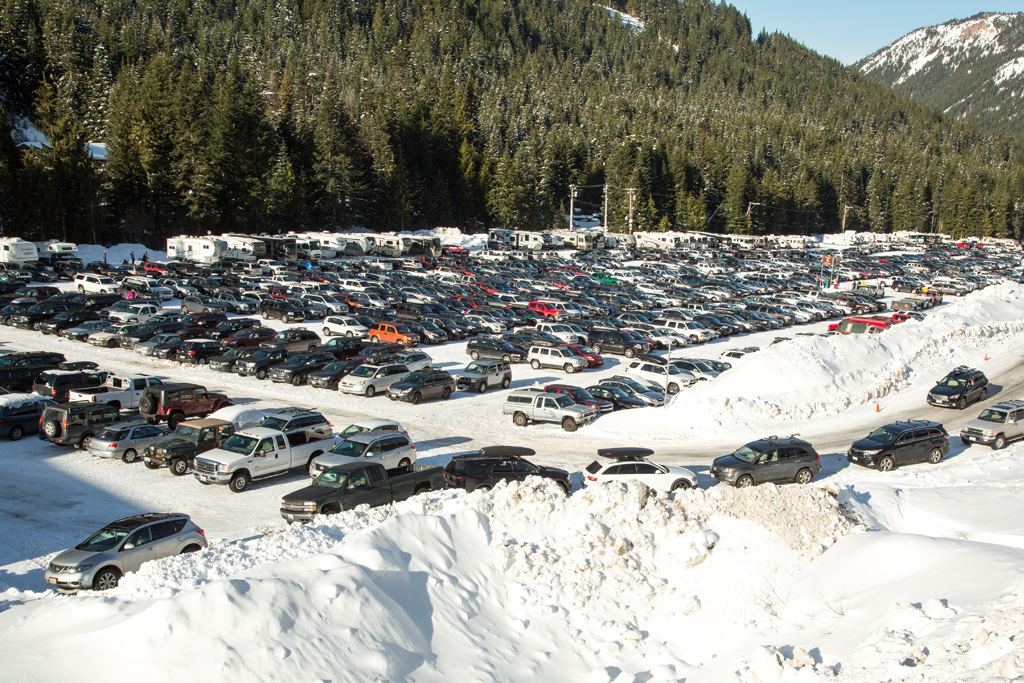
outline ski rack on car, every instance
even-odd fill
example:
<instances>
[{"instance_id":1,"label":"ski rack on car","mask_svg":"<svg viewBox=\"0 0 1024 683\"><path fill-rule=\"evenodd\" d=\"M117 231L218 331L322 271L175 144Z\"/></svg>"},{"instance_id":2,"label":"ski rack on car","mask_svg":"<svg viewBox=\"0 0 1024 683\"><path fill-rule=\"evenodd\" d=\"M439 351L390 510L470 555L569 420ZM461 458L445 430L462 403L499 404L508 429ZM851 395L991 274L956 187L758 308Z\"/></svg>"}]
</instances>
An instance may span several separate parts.
<instances>
[{"instance_id":1,"label":"ski rack on car","mask_svg":"<svg viewBox=\"0 0 1024 683\"><path fill-rule=\"evenodd\" d=\"M637 448L621 447L619 448L601 448L597 450L598 455L604 457L614 459L618 461L638 461L643 460L654 454L653 450L645 448Z\"/></svg>"}]
</instances>

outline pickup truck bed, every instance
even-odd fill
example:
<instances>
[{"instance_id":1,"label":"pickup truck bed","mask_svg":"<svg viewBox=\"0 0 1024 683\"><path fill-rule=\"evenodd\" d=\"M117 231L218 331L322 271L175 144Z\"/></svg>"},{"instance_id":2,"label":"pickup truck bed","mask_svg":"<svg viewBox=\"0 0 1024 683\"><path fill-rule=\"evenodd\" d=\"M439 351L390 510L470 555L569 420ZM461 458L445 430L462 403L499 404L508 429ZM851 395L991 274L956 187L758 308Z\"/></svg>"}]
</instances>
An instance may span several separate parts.
<instances>
[{"instance_id":1,"label":"pickup truck bed","mask_svg":"<svg viewBox=\"0 0 1024 683\"><path fill-rule=\"evenodd\" d=\"M438 490L444 488L443 469L437 466L411 465L400 469L386 470L379 463L357 463L333 467L319 475L312 485L293 492L282 498L280 513L288 522L309 521L322 514L333 514L365 505L375 507L402 501L427 490Z\"/></svg>"}]
</instances>

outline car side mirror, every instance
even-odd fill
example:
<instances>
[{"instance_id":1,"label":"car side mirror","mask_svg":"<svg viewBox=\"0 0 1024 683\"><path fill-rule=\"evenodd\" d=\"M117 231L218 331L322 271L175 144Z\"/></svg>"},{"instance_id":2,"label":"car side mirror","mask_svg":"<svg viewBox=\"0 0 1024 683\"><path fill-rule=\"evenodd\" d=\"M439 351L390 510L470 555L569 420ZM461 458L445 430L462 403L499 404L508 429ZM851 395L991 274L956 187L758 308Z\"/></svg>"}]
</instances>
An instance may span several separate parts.
<instances>
[{"instance_id":1,"label":"car side mirror","mask_svg":"<svg viewBox=\"0 0 1024 683\"><path fill-rule=\"evenodd\" d=\"M122 550L130 550L135 548L136 547L134 543L130 542L127 542L123 545Z\"/></svg>"}]
</instances>

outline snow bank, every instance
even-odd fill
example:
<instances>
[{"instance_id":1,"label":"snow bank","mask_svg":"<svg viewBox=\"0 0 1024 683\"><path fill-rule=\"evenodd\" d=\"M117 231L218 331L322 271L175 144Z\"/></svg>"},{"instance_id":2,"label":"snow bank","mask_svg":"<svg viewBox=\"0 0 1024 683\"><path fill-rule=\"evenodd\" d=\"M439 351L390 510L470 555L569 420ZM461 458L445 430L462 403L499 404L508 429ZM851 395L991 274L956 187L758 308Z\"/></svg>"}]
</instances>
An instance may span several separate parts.
<instances>
[{"instance_id":1,"label":"snow bank","mask_svg":"<svg viewBox=\"0 0 1024 683\"><path fill-rule=\"evenodd\" d=\"M734 361L734 367L711 382L702 382L677 396L669 407L655 411L622 411L608 415L587 429L591 433L626 439L689 436L732 430L754 424L781 424L839 414L853 407L868 404L907 388L916 379L919 367L930 371L935 364L945 363L943 374L957 364L956 357L965 350L995 344L1024 333L1024 287L1014 283L1004 283L973 294L930 313L924 320L899 324L879 335L839 335L828 337L799 337Z\"/></svg>"},{"instance_id":2,"label":"snow bank","mask_svg":"<svg viewBox=\"0 0 1024 683\"><path fill-rule=\"evenodd\" d=\"M166 251L151 250L141 244L127 244L119 244L109 247L87 244L78 245L79 258L85 263L94 262L103 262L106 255L106 262L112 265L119 265L126 260L129 264L133 253L136 263L140 262L144 255L148 254L149 260L154 261L167 261Z\"/></svg>"},{"instance_id":3,"label":"snow bank","mask_svg":"<svg viewBox=\"0 0 1024 683\"><path fill-rule=\"evenodd\" d=\"M12 393L0 395L0 408L16 408L28 402L37 400L41 398L39 395L32 393Z\"/></svg>"}]
</instances>

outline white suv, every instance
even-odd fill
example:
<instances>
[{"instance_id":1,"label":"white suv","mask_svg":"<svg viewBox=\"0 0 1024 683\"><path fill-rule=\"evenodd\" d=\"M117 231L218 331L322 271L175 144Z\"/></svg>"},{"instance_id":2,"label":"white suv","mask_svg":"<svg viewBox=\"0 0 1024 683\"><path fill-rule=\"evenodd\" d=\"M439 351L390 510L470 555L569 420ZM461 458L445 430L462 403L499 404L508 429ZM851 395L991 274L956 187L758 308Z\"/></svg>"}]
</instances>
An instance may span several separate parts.
<instances>
[{"instance_id":1,"label":"white suv","mask_svg":"<svg viewBox=\"0 0 1024 683\"><path fill-rule=\"evenodd\" d=\"M348 375L342 379L338 386L340 391L351 394L362 394L369 398L376 394L384 391L393 384L401 381L410 374L409 368L403 364L389 364L380 366L370 365L360 365Z\"/></svg>"},{"instance_id":2,"label":"white suv","mask_svg":"<svg viewBox=\"0 0 1024 683\"><path fill-rule=\"evenodd\" d=\"M111 322L132 323L140 323L145 322L156 315L160 309L156 306L152 304L141 304L133 304L123 311L113 311L109 313L109 319Z\"/></svg>"},{"instance_id":3,"label":"white suv","mask_svg":"<svg viewBox=\"0 0 1024 683\"><path fill-rule=\"evenodd\" d=\"M645 459L654 452L643 448L603 448L598 450L598 455L611 459L607 462L594 461L586 467L583 482L585 486L594 486L604 482L621 482L636 480L657 491L666 492L696 488L698 484L696 475L688 469L655 464Z\"/></svg>"},{"instance_id":4,"label":"white suv","mask_svg":"<svg viewBox=\"0 0 1024 683\"><path fill-rule=\"evenodd\" d=\"M662 358L662 363L658 363L649 357L644 358L638 358L631 361L625 371L627 375L641 378L651 385L666 388L669 394L677 394L681 388L692 386L697 380L692 374L675 365L667 365Z\"/></svg>"},{"instance_id":5,"label":"white suv","mask_svg":"<svg viewBox=\"0 0 1024 683\"><path fill-rule=\"evenodd\" d=\"M329 337L333 335L359 338L366 337L369 331L367 327L361 324L353 318L340 316L330 316L324 320L323 333L324 337Z\"/></svg>"},{"instance_id":6,"label":"white suv","mask_svg":"<svg viewBox=\"0 0 1024 683\"><path fill-rule=\"evenodd\" d=\"M587 365L587 361L584 357L573 354L570 350L559 347L550 347L532 346L527 355L527 360L534 369L547 368L560 368L570 374L584 369Z\"/></svg>"},{"instance_id":7,"label":"white suv","mask_svg":"<svg viewBox=\"0 0 1024 683\"><path fill-rule=\"evenodd\" d=\"M88 273L77 273L74 278L73 284L80 293L117 293L119 285L112 277Z\"/></svg>"}]
</instances>

